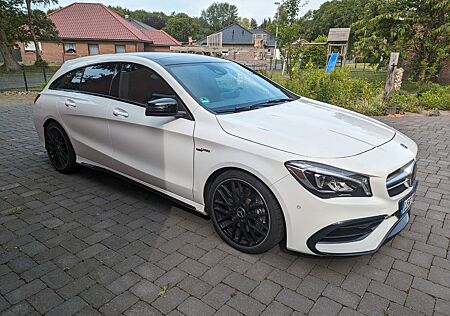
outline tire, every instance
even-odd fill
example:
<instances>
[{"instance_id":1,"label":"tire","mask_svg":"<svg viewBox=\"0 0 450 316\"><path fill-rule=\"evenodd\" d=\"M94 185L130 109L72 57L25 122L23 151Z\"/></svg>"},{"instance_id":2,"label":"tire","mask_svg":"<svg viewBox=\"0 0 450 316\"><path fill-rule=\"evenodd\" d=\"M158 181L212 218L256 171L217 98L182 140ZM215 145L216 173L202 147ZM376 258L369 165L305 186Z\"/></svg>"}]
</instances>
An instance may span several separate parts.
<instances>
[{"instance_id":1,"label":"tire","mask_svg":"<svg viewBox=\"0 0 450 316\"><path fill-rule=\"evenodd\" d=\"M77 168L76 159L76 155L74 151L73 147L68 136L62 127L62 126L55 122L50 122L45 128L44 132L45 140L45 147L47 151L49 159L54 168L58 171L65 174L73 173Z\"/></svg>"},{"instance_id":2,"label":"tire","mask_svg":"<svg viewBox=\"0 0 450 316\"><path fill-rule=\"evenodd\" d=\"M278 202L273 194L264 183L255 177L245 172L237 170L229 170L219 175L212 183L208 191L207 200L207 204L215 230L224 241L234 248L244 252L253 254L262 253L272 248L284 238L285 234L285 226L283 214Z\"/></svg>"}]
</instances>

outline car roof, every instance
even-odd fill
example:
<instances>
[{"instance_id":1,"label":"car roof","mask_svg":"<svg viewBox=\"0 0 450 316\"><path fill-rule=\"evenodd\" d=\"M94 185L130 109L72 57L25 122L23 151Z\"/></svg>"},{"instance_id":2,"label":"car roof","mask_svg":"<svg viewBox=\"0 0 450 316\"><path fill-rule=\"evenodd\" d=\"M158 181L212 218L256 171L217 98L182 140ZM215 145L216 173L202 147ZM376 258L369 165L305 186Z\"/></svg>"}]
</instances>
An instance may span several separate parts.
<instances>
[{"instance_id":1,"label":"car roof","mask_svg":"<svg viewBox=\"0 0 450 316\"><path fill-rule=\"evenodd\" d=\"M225 60L220 58L207 56L203 55L186 53L174 53L152 52L138 52L136 53L128 53L131 55L137 56L151 60L163 66L177 64L195 63L210 62L228 62Z\"/></svg>"},{"instance_id":2,"label":"car roof","mask_svg":"<svg viewBox=\"0 0 450 316\"><path fill-rule=\"evenodd\" d=\"M81 57L67 61L65 64L69 67L78 64L92 63L113 62L117 61L124 62L127 57L136 57L148 59L159 64L164 67L164 66L178 64L183 64L213 62L230 62L220 58L202 55L185 53L174 53L152 52L131 52L129 53L111 54L107 54Z\"/></svg>"}]
</instances>

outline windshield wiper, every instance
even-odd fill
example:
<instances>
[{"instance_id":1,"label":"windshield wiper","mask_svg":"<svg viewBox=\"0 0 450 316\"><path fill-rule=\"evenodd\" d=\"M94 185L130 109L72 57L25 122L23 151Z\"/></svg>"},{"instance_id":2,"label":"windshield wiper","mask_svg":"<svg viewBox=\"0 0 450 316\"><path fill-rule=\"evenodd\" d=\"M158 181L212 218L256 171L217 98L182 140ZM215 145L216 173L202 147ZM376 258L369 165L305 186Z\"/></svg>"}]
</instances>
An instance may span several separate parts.
<instances>
[{"instance_id":1,"label":"windshield wiper","mask_svg":"<svg viewBox=\"0 0 450 316\"><path fill-rule=\"evenodd\" d=\"M224 109L217 110L214 112L219 113L236 113L240 112L247 111L259 108L278 104L286 102L292 101L295 99L289 98L282 98L278 99L275 99L269 100L262 102L246 106Z\"/></svg>"},{"instance_id":2,"label":"windshield wiper","mask_svg":"<svg viewBox=\"0 0 450 316\"><path fill-rule=\"evenodd\" d=\"M218 113L237 113L239 112L252 110L261 107L258 105L248 105L250 106L245 106L232 108L216 110L215 112Z\"/></svg>"},{"instance_id":3,"label":"windshield wiper","mask_svg":"<svg viewBox=\"0 0 450 316\"><path fill-rule=\"evenodd\" d=\"M295 100L292 98L280 98L278 99L273 99L269 100L254 104L253 106L261 107L262 106L269 106L278 104L287 102Z\"/></svg>"}]
</instances>

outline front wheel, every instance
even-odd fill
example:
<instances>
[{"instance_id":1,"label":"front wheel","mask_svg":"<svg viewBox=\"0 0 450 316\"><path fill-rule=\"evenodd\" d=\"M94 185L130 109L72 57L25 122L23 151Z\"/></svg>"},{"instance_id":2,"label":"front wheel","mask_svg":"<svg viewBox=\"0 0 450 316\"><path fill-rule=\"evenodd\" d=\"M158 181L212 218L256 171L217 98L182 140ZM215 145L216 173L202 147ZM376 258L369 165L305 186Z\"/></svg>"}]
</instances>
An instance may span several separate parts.
<instances>
[{"instance_id":1,"label":"front wheel","mask_svg":"<svg viewBox=\"0 0 450 316\"><path fill-rule=\"evenodd\" d=\"M207 201L214 227L222 239L234 248L247 253L261 253L270 249L283 239L285 227L282 211L276 199L270 190L258 179L244 172L236 170L231 170L223 173L214 180L210 188Z\"/></svg>"},{"instance_id":2,"label":"front wheel","mask_svg":"<svg viewBox=\"0 0 450 316\"><path fill-rule=\"evenodd\" d=\"M76 156L73 148L69 138L63 128L59 124L55 122L50 122L45 128L45 147L47 151L49 159L51 163L57 171L67 174L75 171L77 166L76 161Z\"/></svg>"}]
</instances>

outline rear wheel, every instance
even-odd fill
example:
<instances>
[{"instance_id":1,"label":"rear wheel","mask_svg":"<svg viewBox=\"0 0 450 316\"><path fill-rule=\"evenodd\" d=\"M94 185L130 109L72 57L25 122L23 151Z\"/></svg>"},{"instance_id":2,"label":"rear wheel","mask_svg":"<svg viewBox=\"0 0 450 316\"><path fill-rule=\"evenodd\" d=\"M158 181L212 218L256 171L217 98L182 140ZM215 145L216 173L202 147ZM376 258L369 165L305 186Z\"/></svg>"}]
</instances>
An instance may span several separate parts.
<instances>
[{"instance_id":1,"label":"rear wheel","mask_svg":"<svg viewBox=\"0 0 450 316\"><path fill-rule=\"evenodd\" d=\"M60 125L55 122L50 122L45 128L45 147L47 151L49 159L51 163L58 172L65 173L70 173L76 170L77 165L76 162L76 156L73 148L69 138L64 130Z\"/></svg>"},{"instance_id":2,"label":"rear wheel","mask_svg":"<svg viewBox=\"0 0 450 316\"><path fill-rule=\"evenodd\" d=\"M231 170L225 172L213 181L208 194L208 203L214 227L221 238L233 247L244 252L251 253L261 253L270 249L283 239L285 226L281 209L276 199L268 188L258 179L244 172L237 170Z\"/></svg>"}]
</instances>

